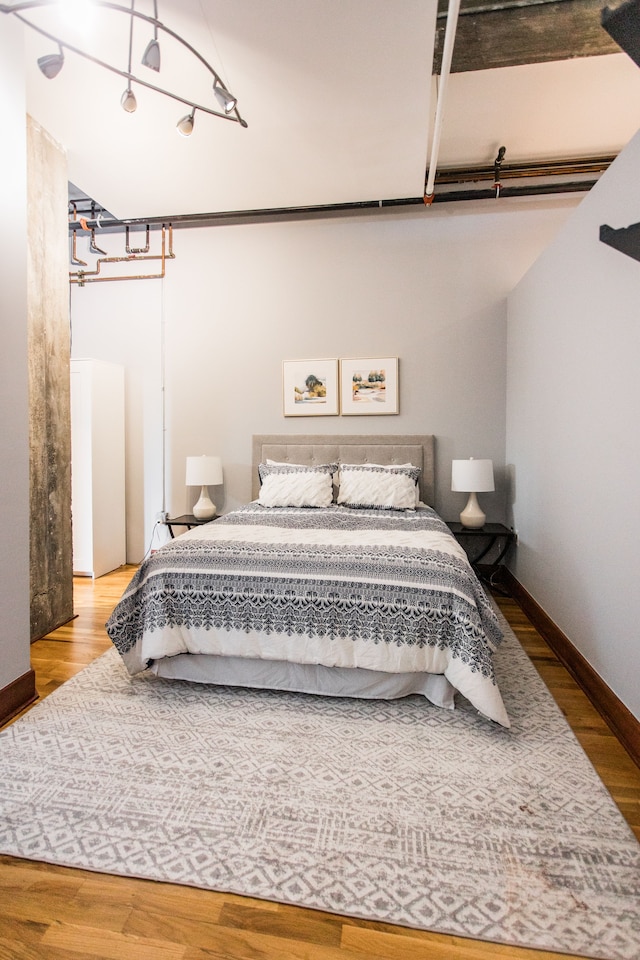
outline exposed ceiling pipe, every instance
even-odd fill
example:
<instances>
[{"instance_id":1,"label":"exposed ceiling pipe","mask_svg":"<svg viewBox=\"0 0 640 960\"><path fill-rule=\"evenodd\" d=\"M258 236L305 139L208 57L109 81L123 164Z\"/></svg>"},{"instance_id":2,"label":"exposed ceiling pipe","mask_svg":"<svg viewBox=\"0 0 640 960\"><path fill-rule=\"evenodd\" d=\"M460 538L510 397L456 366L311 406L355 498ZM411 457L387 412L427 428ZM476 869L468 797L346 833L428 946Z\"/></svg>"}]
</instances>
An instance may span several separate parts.
<instances>
[{"instance_id":1,"label":"exposed ceiling pipe","mask_svg":"<svg viewBox=\"0 0 640 960\"><path fill-rule=\"evenodd\" d=\"M410 197L387 200L359 201L302 207L256 209L187 214L159 217L118 219L105 217L100 219L101 232L120 231L127 227L150 227L155 230L168 223L174 228L189 228L291 219L352 215L359 213L379 213L383 210L420 205L424 207L424 197ZM586 179L539 184L531 182L512 186L501 186L500 198L512 198L579 193L587 193L599 179L596 175ZM476 200L495 199L495 189L493 185L489 188L451 189L439 190L434 199L435 203ZM69 231L72 236L77 233L89 232L98 222L82 218L69 222Z\"/></svg>"},{"instance_id":2,"label":"exposed ceiling pipe","mask_svg":"<svg viewBox=\"0 0 640 960\"><path fill-rule=\"evenodd\" d=\"M615 153L590 157L560 158L553 160L517 161L505 165L501 163L500 170L501 180L508 179L591 175L603 173L615 159ZM471 182L495 178L495 160L494 165L443 168L437 173L436 185Z\"/></svg>"},{"instance_id":3,"label":"exposed ceiling pipe","mask_svg":"<svg viewBox=\"0 0 640 960\"><path fill-rule=\"evenodd\" d=\"M112 231L121 231L125 228L141 226L156 229L170 222L175 227L191 227L292 218L306 218L358 213L375 213L383 209L424 204L424 197L416 197L336 203L323 205L224 211L117 219L89 197L83 195L71 184L75 197L69 201L69 234ZM614 160L615 154L599 156L541 161L522 161L500 166L501 197L515 197L553 195L578 192L588 192ZM435 178L438 190L433 202L448 202L462 200L482 200L495 197L496 162L492 165L441 169ZM491 187L483 188L482 181L493 181Z\"/></svg>"},{"instance_id":4,"label":"exposed ceiling pipe","mask_svg":"<svg viewBox=\"0 0 640 960\"><path fill-rule=\"evenodd\" d=\"M447 86L451 68L452 57L460 5L460 0L449 0L444 42L440 77L438 87L438 96L436 108L431 154L429 165L427 183L425 188L424 203L429 206L433 202L434 188L444 113Z\"/></svg>"},{"instance_id":5,"label":"exposed ceiling pipe","mask_svg":"<svg viewBox=\"0 0 640 960\"><path fill-rule=\"evenodd\" d=\"M69 201L70 233L95 230L120 230L126 226L145 226L150 223L153 229L171 221L176 226L194 226L221 221L250 219L254 220L271 219L284 216L344 212L363 210L373 211L392 206L408 206L424 202L422 197L359 201L304 207L289 207L156 216L118 219L89 197L78 194L77 188L72 186L77 196ZM586 193L615 159L614 153L596 157L514 162L500 168L500 181L521 181L513 188L502 185L501 196L556 194L581 190ZM437 192L435 202L463 199L483 199L495 194L495 184L492 191L482 189L479 185L483 181L495 181L495 163L490 165L452 168L441 168L436 177ZM540 181L527 193L525 184L535 180Z\"/></svg>"}]
</instances>

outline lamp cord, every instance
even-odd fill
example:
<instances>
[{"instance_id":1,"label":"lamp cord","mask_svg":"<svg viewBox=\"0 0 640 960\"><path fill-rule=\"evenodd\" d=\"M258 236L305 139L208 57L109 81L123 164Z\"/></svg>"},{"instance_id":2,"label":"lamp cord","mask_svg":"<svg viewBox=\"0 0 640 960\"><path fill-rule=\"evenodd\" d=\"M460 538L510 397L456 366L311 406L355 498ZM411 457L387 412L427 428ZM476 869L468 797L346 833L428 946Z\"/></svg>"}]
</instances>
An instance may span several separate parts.
<instances>
[{"instance_id":1,"label":"lamp cord","mask_svg":"<svg viewBox=\"0 0 640 960\"><path fill-rule=\"evenodd\" d=\"M162 521L159 520L155 522L152 532L148 547L142 558L139 562L138 565L145 561L150 555L152 553L153 543L156 536L158 526L164 525Z\"/></svg>"}]
</instances>

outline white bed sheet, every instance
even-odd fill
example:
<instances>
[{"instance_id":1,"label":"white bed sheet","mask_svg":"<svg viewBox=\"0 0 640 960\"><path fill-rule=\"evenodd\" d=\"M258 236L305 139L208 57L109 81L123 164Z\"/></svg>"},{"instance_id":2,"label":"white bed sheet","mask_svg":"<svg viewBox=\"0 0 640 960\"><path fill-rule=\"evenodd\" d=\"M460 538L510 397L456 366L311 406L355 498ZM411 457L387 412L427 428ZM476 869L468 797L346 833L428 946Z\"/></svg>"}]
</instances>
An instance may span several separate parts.
<instances>
[{"instance_id":1,"label":"white bed sheet","mask_svg":"<svg viewBox=\"0 0 640 960\"><path fill-rule=\"evenodd\" d=\"M180 679L194 682L298 692L315 695L369 699L396 699L413 694L421 695L437 706L451 710L455 708L455 689L443 675L411 673L392 674L359 668L326 667L320 664L301 664L272 660L253 660L241 657L233 657L183 654L152 662L149 669L158 676L170 679Z\"/></svg>"}]
</instances>

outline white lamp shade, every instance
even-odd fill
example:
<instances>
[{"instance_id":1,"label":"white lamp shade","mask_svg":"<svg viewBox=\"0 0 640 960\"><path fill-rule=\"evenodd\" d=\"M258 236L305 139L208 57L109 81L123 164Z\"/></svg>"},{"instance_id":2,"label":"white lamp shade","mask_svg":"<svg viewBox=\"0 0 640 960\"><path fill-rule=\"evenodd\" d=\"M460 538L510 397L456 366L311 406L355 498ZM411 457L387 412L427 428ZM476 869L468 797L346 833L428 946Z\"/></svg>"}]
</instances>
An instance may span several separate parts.
<instances>
[{"instance_id":1,"label":"white lamp shade","mask_svg":"<svg viewBox=\"0 0 640 960\"><path fill-rule=\"evenodd\" d=\"M186 486L205 486L222 484L223 478L221 458L214 456L189 456L186 460Z\"/></svg>"},{"instance_id":2,"label":"white lamp shade","mask_svg":"<svg viewBox=\"0 0 640 960\"><path fill-rule=\"evenodd\" d=\"M452 460L452 491L467 492L483 492L495 490L492 459L475 459L471 458L466 460Z\"/></svg>"}]
</instances>

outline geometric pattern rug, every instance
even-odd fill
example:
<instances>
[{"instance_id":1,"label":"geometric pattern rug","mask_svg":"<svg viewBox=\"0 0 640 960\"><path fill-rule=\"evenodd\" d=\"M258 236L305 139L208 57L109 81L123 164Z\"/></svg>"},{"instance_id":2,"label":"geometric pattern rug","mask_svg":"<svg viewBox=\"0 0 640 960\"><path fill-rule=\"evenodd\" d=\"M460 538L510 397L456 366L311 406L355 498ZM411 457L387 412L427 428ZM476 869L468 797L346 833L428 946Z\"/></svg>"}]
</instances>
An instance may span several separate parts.
<instances>
[{"instance_id":1,"label":"geometric pattern rug","mask_svg":"<svg viewBox=\"0 0 640 960\"><path fill-rule=\"evenodd\" d=\"M497 674L512 725L510 731L485 720L461 697L455 712L444 711L415 696L390 702L318 697L166 681L148 673L130 678L114 649L103 655L0 734L0 853L106 873L184 884L459 936L612 960L636 960L640 955L640 847L503 617L505 640L496 659Z\"/></svg>"}]
</instances>

